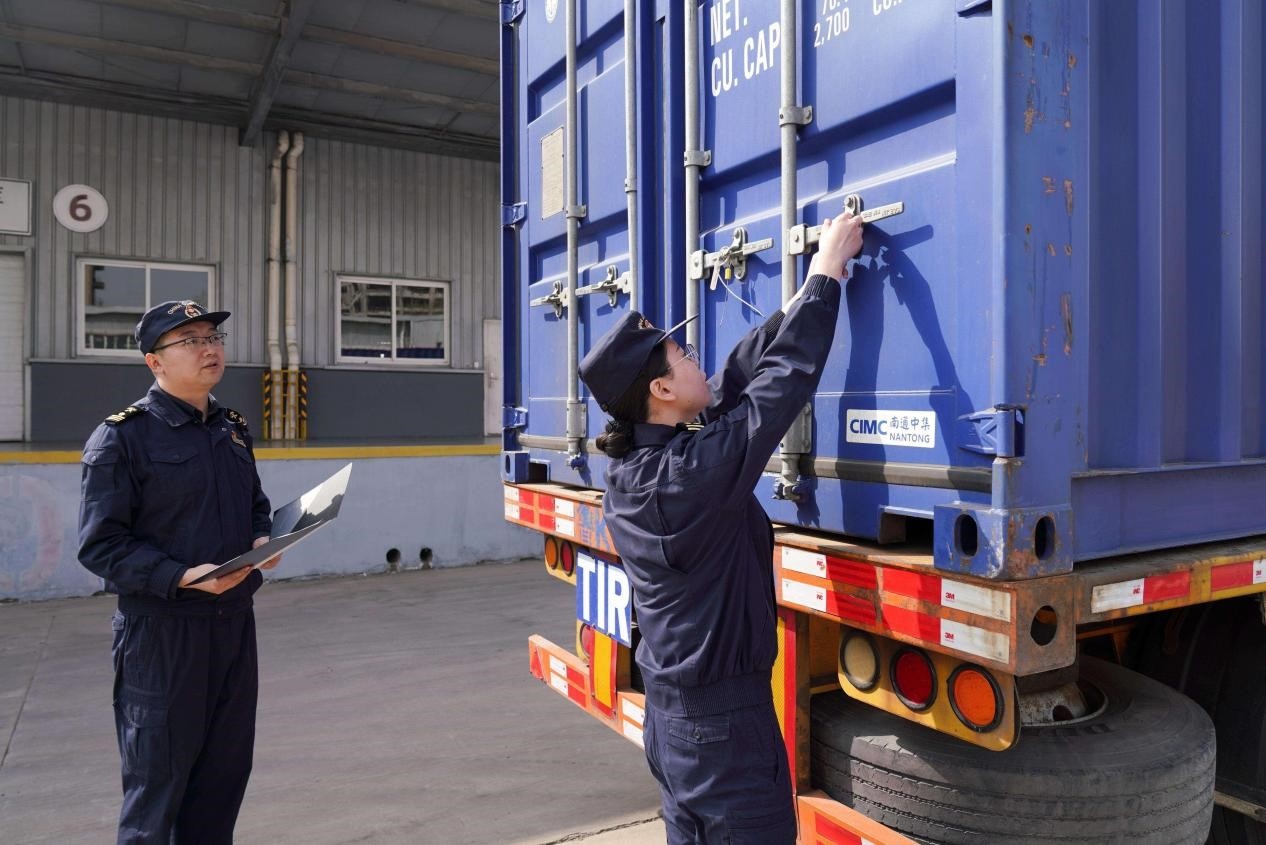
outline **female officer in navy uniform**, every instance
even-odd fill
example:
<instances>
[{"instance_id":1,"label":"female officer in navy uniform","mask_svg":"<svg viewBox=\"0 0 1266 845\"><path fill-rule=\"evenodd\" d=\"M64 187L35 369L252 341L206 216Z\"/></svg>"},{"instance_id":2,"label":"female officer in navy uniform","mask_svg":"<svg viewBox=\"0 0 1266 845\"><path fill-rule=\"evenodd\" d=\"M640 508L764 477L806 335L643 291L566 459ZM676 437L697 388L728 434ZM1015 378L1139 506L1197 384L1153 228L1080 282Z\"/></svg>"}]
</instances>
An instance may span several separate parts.
<instances>
[{"instance_id":1,"label":"female officer in navy uniform","mask_svg":"<svg viewBox=\"0 0 1266 845\"><path fill-rule=\"evenodd\" d=\"M156 381L145 397L101 423L84 446L79 560L119 596L114 619L115 719L122 762L123 798L118 831L118 843L230 843L252 764L257 688L257 660L252 598L263 577L249 568L198 584L193 581L223 563L266 541L271 528L270 505L260 486L245 418L209 395L224 373L224 334L217 330L229 312L208 312L193 301L172 302L149 309L137 325L136 340Z\"/></svg>"},{"instance_id":2,"label":"female officer in navy uniform","mask_svg":"<svg viewBox=\"0 0 1266 845\"><path fill-rule=\"evenodd\" d=\"M796 822L787 760L772 702L771 671L777 653L772 566L773 533L768 519L752 491L783 435L816 390L834 335L846 263L861 250L861 219L847 216L826 221L805 284L787 306L741 340L716 376L706 382L693 348L680 346L633 311L604 335L582 361L579 373L603 409L614 418L596 443L610 457L603 508L607 528L634 587L634 604L642 639L636 655L646 687L645 751L652 772L659 783L668 842L791 845L796 841Z\"/></svg>"}]
</instances>

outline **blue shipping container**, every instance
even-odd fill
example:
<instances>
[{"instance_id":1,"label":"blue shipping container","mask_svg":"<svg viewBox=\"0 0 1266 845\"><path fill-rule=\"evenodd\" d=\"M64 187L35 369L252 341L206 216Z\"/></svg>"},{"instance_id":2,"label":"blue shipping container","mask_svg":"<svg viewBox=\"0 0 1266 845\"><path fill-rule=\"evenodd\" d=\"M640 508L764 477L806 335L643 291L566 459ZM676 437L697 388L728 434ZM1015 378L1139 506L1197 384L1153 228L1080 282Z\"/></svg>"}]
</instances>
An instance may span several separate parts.
<instances>
[{"instance_id":1,"label":"blue shipping container","mask_svg":"<svg viewBox=\"0 0 1266 845\"><path fill-rule=\"evenodd\" d=\"M605 458L586 441L602 431L606 418L570 374L588 346L631 306L664 326L698 309L697 337L707 371L784 299L784 261L798 285L809 256L792 254L854 193L871 209L900 201L904 213L869 223L805 439L791 436L757 489L774 521L891 542L931 522L937 568L1012 579L1066 571L1078 560L1266 532L1266 443L1263 269L1263 8L1257 0L864 0L655 2L611 0L503 2L503 256L507 426L503 468L509 481L542 479L601 488Z\"/></svg>"}]
</instances>

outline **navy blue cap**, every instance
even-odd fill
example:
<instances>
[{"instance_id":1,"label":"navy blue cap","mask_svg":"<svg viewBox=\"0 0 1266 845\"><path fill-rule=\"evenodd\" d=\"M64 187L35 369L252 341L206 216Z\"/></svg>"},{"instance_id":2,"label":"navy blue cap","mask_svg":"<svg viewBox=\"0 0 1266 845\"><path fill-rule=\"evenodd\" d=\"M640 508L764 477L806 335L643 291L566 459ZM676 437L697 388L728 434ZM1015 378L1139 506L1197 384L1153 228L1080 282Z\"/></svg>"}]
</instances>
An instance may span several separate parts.
<instances>
[{"instance_id":1,"label":"navy blue cap","mask_svg":"<svg viewBox=\"0 0 1266 845\"><path fill-rule=\"evenodd\" d=\"M655 328L638 312L630 311L601 337L580 363L579 375L604 411L621 398L642 372L655 347L668 338L671 334L698 317L697 314L666 330Z\"/></svg>"},{"instance_id":2,"label":"navy blue cap","mask_svg":"<svg viewBox=\"0 0 1266 845\"><path fill-rule=\"evenodd\" d=\"M206 321L218 326L230 317L232 313L225 311L216 311L210 312L193 300L163 302L153 307L144 314L135 329L135 337L142 352L149 353L158 342L159 338L167 332L193 322Z\"/></svg>"}]
</instances>

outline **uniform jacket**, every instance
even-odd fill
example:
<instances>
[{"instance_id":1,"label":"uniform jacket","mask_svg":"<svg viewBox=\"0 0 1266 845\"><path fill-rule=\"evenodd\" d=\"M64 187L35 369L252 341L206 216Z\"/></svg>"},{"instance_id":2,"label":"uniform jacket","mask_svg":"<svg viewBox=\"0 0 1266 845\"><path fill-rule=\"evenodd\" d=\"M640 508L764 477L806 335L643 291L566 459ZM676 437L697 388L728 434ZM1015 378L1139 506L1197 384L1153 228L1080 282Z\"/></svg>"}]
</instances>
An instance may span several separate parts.
<instances>
[{"instance_id":1,"label":"uniform jacket","mask_svg":"<svg viewBox=\"0 0 1266 845\"><path fill-rule=\"evenodd\" d=\"M263 580L256 570L245 581L221 597L177 586L186 568L206 563L222 563L250 549L255 538L268 535L271 527L270 504L261 487L254 460L252 440L244 418L211 399L206 421L196 409L154 385L130 410L112 416L92 433L83 451L79 562L106 581L106 589L120 595L120 608L160 605L169 609L213 601L230 601L251 596Z\"/></svg>"},{"instance_id":2,"label":"uniform jacket","mask_svg":"<svg viewBox=\"0 0 1266 845\"><path fill-rule=\"evenodd\" d=\"M778 443L814 392L833 340L840 300L840 283L826 276L810 277L800 298L744 337L709 383L713 396L699 430L649 424L635 426L632 452L608 465L603 508L606 524L634 588L634 604L642 640L636 655L649 691L656 683L677 688L711 687L724 698L723 680L764 674L764 691L777 652L772 567L772 526L752 491Z\"/></svg>"}]
</instances>

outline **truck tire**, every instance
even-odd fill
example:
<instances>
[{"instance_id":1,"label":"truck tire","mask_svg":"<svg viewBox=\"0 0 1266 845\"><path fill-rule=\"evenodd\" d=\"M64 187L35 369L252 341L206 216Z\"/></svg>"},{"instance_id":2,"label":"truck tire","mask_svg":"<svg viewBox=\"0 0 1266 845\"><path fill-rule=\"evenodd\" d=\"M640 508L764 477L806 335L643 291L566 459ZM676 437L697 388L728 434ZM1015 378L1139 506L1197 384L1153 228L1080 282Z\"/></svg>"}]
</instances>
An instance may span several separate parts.
<instances>
[{"instance_id":1,"label":"truck tire","mask_svg":"<svg viewBox=\"0 0 1266 845\"><path fill-rule=\"evenodd\" d=\"M842 692L817 695L811 703L811 775L814 785L839 801L920 842L941 845L1024 842L1069 845L1119 842L1188 845L1206 840L1213 808L1215 747L1214 728L1206 713L1193 701L1148 678L1101 660L1082 658L1080 680L1103 693L1103 705L1084 719L1056 726L1024 727L1018 744L1006 752L987 751L849 699Z\"/></svg>"},{"instance_id":2,"label":"truck tire","mask_svg":"<svg viewBox=\"0 0 1266 845\"><path fill-rule=\"evenodd\" d=\"M1256 596L1215 602L1157 617L1143 634L1137 669L1192 698L1210 714L1219 737L1217 769L1218 790L1259 805L1266 805L1266 678L1260 668L1266 664L1266 630ZM1208 845L1266 845L1266 825L1229 809L1215 807Z\"/></svg>"}]
</instances>

